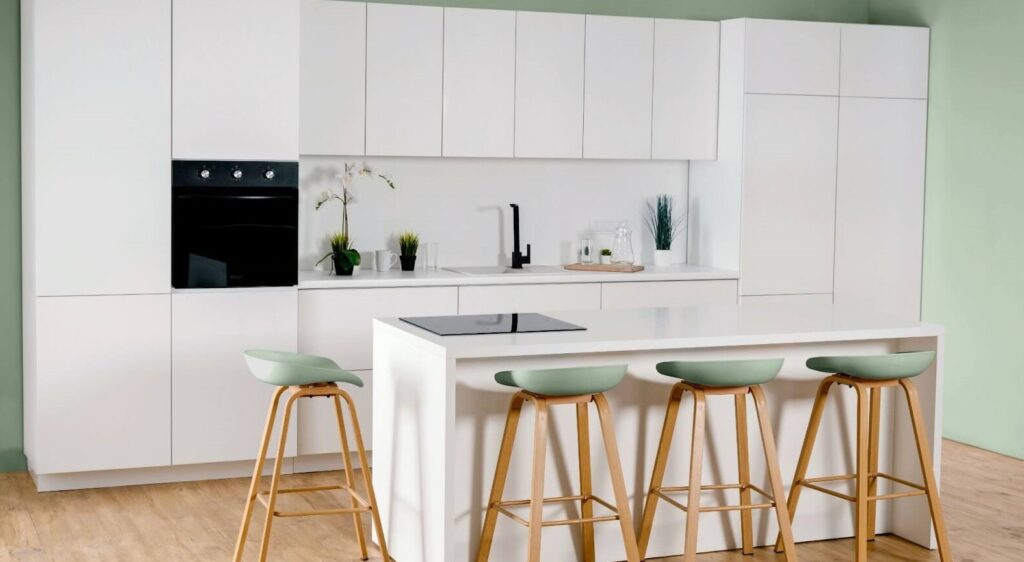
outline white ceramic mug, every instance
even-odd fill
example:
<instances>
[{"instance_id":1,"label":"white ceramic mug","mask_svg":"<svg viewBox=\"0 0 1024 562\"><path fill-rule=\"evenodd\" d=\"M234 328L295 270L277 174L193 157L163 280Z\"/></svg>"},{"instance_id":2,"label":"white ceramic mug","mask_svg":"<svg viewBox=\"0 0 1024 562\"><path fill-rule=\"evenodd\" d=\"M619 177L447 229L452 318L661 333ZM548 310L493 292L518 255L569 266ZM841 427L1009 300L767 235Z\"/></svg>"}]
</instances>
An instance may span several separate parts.
<instances>
[{"instance_id":1,"label":"white ceramic mug","mask_svg":"<svg viewBox=\"0 0 1024 562\"><path fill-rule=\"evenodd\" d=\"M381 272L387 271L393 268L399 257L394 253L386 249L384 250L379 250L375 251L375 265L376 271Z\"/></svg>"}]
</instances>

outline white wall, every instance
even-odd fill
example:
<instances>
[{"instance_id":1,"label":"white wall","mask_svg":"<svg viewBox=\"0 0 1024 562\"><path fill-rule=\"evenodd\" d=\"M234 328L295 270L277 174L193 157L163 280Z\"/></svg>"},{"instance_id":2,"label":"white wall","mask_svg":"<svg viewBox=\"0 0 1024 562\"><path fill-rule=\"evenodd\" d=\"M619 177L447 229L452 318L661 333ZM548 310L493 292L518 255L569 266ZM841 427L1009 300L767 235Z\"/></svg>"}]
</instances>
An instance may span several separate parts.
<instances>
[{"instance_id":1,"label":"white wall","mask_svg":"<svg viewBox=\"0 0 1024 562\"><path fill-rule=\"evenodd\" d=\"M390 174L398 188L393 192L382 182L361 178L355 183L356 202L349 207L350 231L358 249L365 254L386 247L397 251L396 235L407 228L419 232L422 242L438 242L441 267L506 263L512 247L510 202L520 204L522 245L533 244L533 264L561 264L575 261L579 238L587 237L592 221L627 221L634 232L634 249L640 262L651 263L653 244L640 219L645 201L663 192L674 195L679 213L686 210L688 163L676 161L645 161L446 158L440 159L369 157L366 162ZM316 212L313 207L320 192L338 183L335 177L342 170L346 157L308 156L300 159L300 269L307 269L328 250L326 236L340 228L341 206L336 201ZM678 262L685 262L685 230L672 246Z\"/></svg>"}]
</instances>

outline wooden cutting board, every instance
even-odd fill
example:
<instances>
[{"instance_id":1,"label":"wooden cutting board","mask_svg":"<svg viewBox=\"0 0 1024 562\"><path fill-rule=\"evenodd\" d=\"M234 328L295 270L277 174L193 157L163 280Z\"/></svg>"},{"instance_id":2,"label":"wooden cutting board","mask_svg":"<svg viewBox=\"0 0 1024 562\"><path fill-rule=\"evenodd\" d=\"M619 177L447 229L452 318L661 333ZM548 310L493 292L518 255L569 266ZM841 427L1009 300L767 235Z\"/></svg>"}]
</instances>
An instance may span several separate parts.
<instances>
[{"instance_id":1,"label":"wooden cutting board","mask_svg":"<svg viewBox=\"0 0 1024 562\"><path fill-rule=\"evenodd\" d=\"M595 263L589 264L575 263L564 266L566 270L581 271L614 272L623 273L633 273L645 270L643 265L623 264L601 264Z\"/></svg>"}]
</instances>

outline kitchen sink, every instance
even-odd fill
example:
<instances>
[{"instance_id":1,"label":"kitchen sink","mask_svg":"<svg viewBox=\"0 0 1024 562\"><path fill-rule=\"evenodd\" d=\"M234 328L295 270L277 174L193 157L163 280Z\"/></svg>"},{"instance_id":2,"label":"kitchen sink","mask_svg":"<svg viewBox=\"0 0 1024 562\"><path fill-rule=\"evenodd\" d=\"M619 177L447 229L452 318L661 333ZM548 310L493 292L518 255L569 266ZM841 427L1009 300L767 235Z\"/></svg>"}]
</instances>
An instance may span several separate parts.
<instances>
[{"instance_id":1,"label":"kitchen sink","mask_svg":"<svg viewBox=\"0 0 1024 562\"><path fill-rule=\"evenodd\" d=\"M475 276L513 274L548 274L567 273L563 268L554 266L538 265L526 265L521 269L515 269L505 266L486 266L464 267L457 267L443 268L449 271L466 275Z\"/></svg>"}]
</instances>

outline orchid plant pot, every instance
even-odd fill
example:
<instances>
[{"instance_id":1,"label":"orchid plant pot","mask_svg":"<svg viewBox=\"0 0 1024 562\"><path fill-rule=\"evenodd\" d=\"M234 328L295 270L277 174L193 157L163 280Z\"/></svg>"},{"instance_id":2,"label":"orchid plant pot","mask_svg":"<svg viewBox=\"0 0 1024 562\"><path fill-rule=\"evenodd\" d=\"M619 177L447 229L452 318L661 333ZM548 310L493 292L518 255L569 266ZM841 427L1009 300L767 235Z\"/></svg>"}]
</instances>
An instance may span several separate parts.
<instances>
[{"instance_id":1,"label":"orchid plant pot","mask_svg":"<svg viewBox=\"0 0 1024 562\"><path fill-rule=\"evenodd\" d=\"M353 274L355 267L351 260L345 254L335 254L332 258L335 274L341 276L350 276Z\"/></svg>"}]
</instances>

